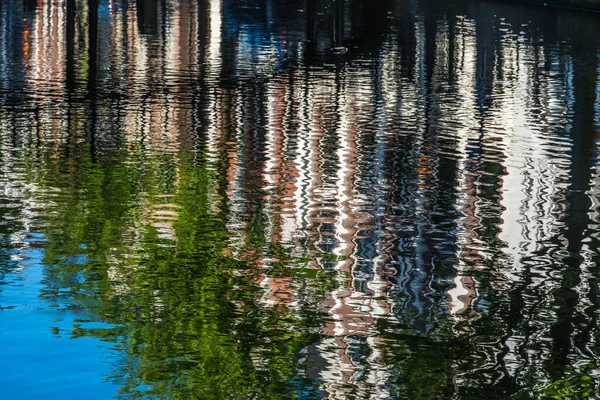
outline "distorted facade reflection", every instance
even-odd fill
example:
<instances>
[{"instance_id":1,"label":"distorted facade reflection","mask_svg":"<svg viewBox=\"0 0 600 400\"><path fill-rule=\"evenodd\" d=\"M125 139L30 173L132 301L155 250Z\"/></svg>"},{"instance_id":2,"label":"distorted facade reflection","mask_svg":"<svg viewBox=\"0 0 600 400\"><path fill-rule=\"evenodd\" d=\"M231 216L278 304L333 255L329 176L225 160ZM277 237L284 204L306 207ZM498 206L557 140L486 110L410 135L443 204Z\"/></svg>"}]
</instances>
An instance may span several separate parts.
<instances>
[{"instance_id":1,"label":"distorted facade reflection","mask_svg":"<svg viewBox=\"0 0 600 400\"><path fill-rule=\"evenodd\" d=\"M382 2L373 8L358 0L308 0L294 5L279 1L187 0L82 0L26 2L13 0L0 3L0 168L2 216L2 277L8 287L20 276L27 246L43 249L41 291L46 309L59 308L69 317L71 337L85 336L113 344L111 380L123 396L176 396L236 398L279 396L346 398L483 398L492 391L500 396L550 396L563 380L598 375L598 179L596 131L600 120L597 20L590 16L483 1L433 6L421 1ZM330 53L336 45L349 48L345 56Z\"/></svg>"}]
</instances>

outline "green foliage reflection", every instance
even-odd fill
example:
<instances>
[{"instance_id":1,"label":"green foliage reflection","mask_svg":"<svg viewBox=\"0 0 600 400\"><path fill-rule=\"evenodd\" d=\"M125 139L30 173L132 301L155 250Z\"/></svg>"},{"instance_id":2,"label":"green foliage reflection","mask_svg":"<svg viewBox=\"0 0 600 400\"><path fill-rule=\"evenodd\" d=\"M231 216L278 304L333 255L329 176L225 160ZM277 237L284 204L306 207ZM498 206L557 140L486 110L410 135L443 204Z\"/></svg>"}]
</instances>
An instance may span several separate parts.
<instances>
[{"instance_id":1,"label":"green foliage reflection","mask_svg":"<svg viewBox=\"0 0 600 400\"><path fill-rule=\"evenodd\" d=\"M70 289L71 303L83 305L84 321L103 321L114 325L113 329L86 329L85 323L74 327L72 336L94 336L114 343L121 355L112 378L122 386L120 395L135 398L146 396L161 398L252 398L311 397L319 395L316 382L298 377L300 350L318 339L317 333L322 322L317 309L301 305L293 312L285 304L267 307L260 302L265 290L258 284L265 270L258 268L253 257L233 256L228 243L229 234L223 209L226 205L219 205L217 172L194 154L151 156L140 149L131 153L112 151L94 162L89 151L77 152L70 158L55 158L51 153L40 156L43 168L30 173L39 189L38 197L44 204L48 242L46 249L47 279L51 287ZM294 259L282 248L265 244L265 238L257 234L247 237L244 252L278 259L273 274L298 289L322 294L330 285L328 276L303 267L306 259ZM252 232L264 232L264 218L251 218ZM86 277L75 285L71 277L83 269ZM48 192L60 196L60 201L50 202Z\"/></svg>"}]
</instances>

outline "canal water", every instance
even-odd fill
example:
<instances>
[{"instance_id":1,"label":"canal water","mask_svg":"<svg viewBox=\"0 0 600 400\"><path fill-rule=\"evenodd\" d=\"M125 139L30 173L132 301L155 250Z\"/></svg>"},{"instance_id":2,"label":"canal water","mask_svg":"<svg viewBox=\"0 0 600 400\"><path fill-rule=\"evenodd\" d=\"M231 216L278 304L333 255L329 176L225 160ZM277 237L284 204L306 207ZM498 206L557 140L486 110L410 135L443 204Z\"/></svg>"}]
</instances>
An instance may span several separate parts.
<instances>
[{"instance_id":1,"label":"canal water","mask_svg":"<svg viewBox=\"0 0 600 400\"><path fill-rule=\"evenodd\" d=\"M132 398L163 399L567 399L598 397L600 373L600 159L600 15L497 1L469 0L1 0L0 11L0 397L4 399ZM331 47L347 47L346 54L332 54Z\"/></svg>"}]
</instances>

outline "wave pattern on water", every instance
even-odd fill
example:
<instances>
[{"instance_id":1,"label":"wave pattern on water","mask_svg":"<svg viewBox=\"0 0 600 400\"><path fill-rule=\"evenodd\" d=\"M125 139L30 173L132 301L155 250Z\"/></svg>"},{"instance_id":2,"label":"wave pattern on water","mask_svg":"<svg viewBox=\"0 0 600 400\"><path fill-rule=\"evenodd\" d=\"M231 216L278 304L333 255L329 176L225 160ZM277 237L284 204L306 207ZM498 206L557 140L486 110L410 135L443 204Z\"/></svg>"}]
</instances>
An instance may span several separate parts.
<instances>
[{"instance_id":1,"label":"wave pattern on water","mask_svg":"<svg viewBox=\"0 0 600 400\"><path fill-rule=\"evenodd\" d=\"M217 0L7 0L0 3L0 343L11 350L0 365L21 365L38 378L26 389L22 368L4 368L0 380L7 396L69 397L86 387L119 397L198 398L549 398L568 388L581 398L599 395L598 301L600 202L597 131L600 119L599 19L594 15L483 1L431 5L424 1L383 1L376 6L357 0L308 0L300 3ZM331 55L330 47L347 46L346 55Z\"/></svg>"}]
</instances>

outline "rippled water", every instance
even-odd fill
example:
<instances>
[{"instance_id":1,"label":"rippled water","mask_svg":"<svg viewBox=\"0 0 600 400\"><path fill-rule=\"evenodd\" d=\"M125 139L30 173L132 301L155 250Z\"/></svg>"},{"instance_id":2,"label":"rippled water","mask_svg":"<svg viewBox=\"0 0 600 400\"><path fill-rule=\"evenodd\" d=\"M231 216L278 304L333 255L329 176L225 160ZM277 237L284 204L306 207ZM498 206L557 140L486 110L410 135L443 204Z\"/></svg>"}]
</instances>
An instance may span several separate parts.
<instances>
[{"instance_id":1,"label":"rippled water","mask_svg":"<svg viewBox=\"0 0 600 400\"><path fill-rule=\"evenodd\" d=\"M600 124L600 15L523 6L498 1L354 0L0 0L0 398L199 398L464 399L591 398L598 395L600 286L600 188L597 132ZM330 47L347 46L345 55L332 55Z\"/></svg>"}]
</instances>

